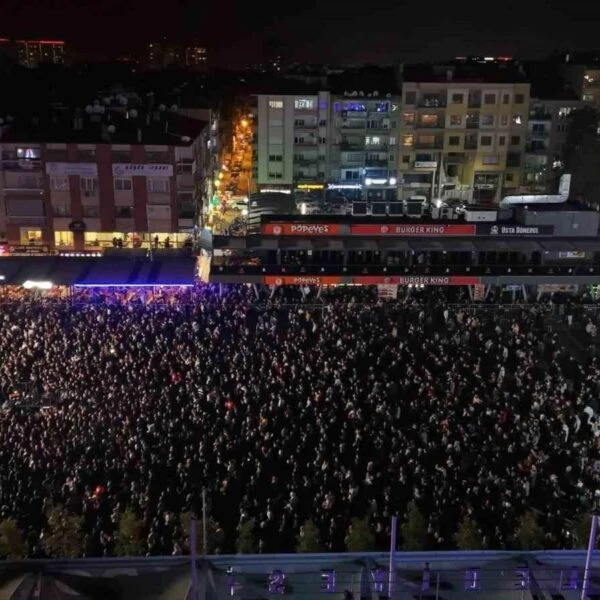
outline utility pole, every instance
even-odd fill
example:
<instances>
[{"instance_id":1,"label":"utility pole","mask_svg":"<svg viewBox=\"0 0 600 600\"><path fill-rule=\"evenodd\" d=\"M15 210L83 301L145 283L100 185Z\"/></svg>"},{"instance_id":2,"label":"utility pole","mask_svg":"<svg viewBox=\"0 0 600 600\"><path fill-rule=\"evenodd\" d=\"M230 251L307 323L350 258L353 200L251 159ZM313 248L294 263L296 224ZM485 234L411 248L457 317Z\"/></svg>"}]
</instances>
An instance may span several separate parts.
<instances>
[{"instance_id":1,"label":"utility pole","mask_svg":"<svg viewBox=\"0 0 600 600\"><path fill-rule=\"evenodd\" d=\"M199 600L198 593L198 584L197 561L196 534L197 536L197 522L195 514L192 514L190 522L190 557L191 579L191 600Z\"/></svg>"},{"instance_id":2,"label":"utility pole","mask_svg":"<svg viewBox=\"0 0 600 600\"><path fill-rule=\"evenodd\" d=\"M388 594L389 600L394 600L396 577L396 565L395 558L397 543L397 516L393 515L391 521L390 557L389 562L388 585Z\"/></svg>"},{"instance_id":3,"label":"utility pole","mask_svg":"<svg viewBox=\"0 0 600 600\"><path fill-rule=\"evenodd\" d=\"M589 540L584 573L581 596L581 600L586 600L588 596L590 584L593 555L595 548L598 531L598 527L599 511L598 502L600 499L600 490L596 490L594 493L594 502L592 512L592 517Z\"/></svg>"}]
</instances>

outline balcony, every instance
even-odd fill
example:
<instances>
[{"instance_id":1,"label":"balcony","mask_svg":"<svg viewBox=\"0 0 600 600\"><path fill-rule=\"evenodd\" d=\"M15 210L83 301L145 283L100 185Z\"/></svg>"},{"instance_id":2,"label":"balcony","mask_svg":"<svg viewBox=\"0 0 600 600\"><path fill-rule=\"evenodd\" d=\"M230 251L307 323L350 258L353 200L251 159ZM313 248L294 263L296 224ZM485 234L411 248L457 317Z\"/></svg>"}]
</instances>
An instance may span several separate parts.
<instances>
[{"instance_id":1,"label":"balcony","mask_svg":"<svg viewBox=\"0 0 600 600\"><path fill-rule=\"evenodd\" d=\"M545 130L532 130L528 133L530 137L536 139L547 139L549 136L549 131Z\"/></svg>"},{"instance_id":2,"label":"balcony","mask_svg":"<svg viewBox=\"0 0 600 600\"><path fill-rule=\"evenodd\" d=\"M470 120L472 121L467 120L466 125L465 125L467 129L478 129L480 125L480 124L479 120Z\"/></svg>"},{"instance_id":3,"label":"balcony","mask_svg":"<svg viewBox=\"0 0 600 600\"><path fill-rule=\"evenodd\" d=\"M314 157L294 157L294 164L301 165L312 165L317 164L318 160L316 156Z\"/></svg>"},{"instance_id":4,"label":"balcony","mask_svg":"<svg viewBox=\"0 0 600 600\"><path fill-rule=\"evenodd\" d=\"M464 145L464 149L467 150L477 150L478 146L478 142L475 138L475 140L465 140Z\"/></svg>"},{"instance_id":5,"label":"balcony","mask_svg":"<svg viewBox=\"0 0 600 600\"><path fill-rule=\"evenodd\" d=\"M446 108L447 104L445 95L426 95L419 101L418 107L422 108L426 108L441 109Z\"/></svg>"},{"instance_id":6,"label":"balcony","mask_svg":"<svg viewBox=\"0 0 600 600\"><path fill-rule=\"evenodd\" d=\"M368 167L382 167L384 168L388 166L388 162L387 160L377 159L367 159L365 162L365 166Z\"/></svg>"},{"instance_id":7,"label":"balcony","mask_svg":"<svg viewBox=\"0 0 600 600\"><path fill-rule=\"evenodd\" d=\"M306 139L304 140L299 140L294 142L294 146L301 147L314 147L318 145L318 140L316 139Z\"/></svg>"},{"instance_id":8,"label":"balcony","mask_svg":"<svg viewBox=\"0 0 600 600\"><path fill-rule=\"evenodd\" d=\"M295 121L294 124L294 129L305 130L312 130L318 128L318 123L316 122L311 122Z\"/></svg>"},{"instance_id":9,"label":"balcony","mask_svg":"<svg viewBox=\"0 0 600 600\"><path fill-rule=\"evenodd\" d=\"M364 151L365 149L365 145L364 143L360 143L352 142L354 143L344 142L340 142L339 146L341 152L354 151Z\"/></svg>"},{"instance_id":10,"label":"balcony","mask_svg":"<svg viewBox=\"0 0 600 600\"><path fill-rule=\"evenodd\" d=\"M469 96L468 99L468 108L480 108L482 103L481 97L480 95L477 95L473 96Z\"/></svg>"},{"instance_id":11,"label":"balcony","mask_svg":"<svg viewBox=\"0 0 600 600\"><path fill-rule=\"evenodd\" d=\"M1 166L2 170L7 171L30 172L42 171L42 165L41 161L37 160L4 159L2 159Z\"/></svg>"},{"instance_id":12,"label":"balcony","mask_svg":"<svg viewBox=\"0 0 600 600\"><path fill-rule=\"evenodd\" d=\"M366 122L347 122L347 121L341 123L340 128L344 130L358 130L365 129L366 127Z\"/></svg>"},{"instance_id":13,"label":"balcony","mask_svg":"<svg viewBox=\"0 0 600 600\"><path fill-rule=\"evenodd\" d=\"M548 147L542 145L534 144L526 144L525 148L525 152L529 154L547 154L549 150Z\"/></svg>"}]
</instances>

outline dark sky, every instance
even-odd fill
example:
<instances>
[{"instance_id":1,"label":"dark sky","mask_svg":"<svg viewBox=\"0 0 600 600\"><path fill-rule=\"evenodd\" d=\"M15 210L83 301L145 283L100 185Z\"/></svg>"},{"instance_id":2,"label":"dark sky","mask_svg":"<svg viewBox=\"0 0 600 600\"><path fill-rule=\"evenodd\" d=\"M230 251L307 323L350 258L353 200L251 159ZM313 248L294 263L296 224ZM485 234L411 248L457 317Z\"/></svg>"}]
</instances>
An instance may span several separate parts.
<instances>
[{"instance_id":1,"label":"dark sky","mask_svg":"<svg viewBox=\"0 0 600 600\"><path fill-rule=\"evenodd\" d=\"M426 1L357 0L343 2L339 0L298 0L263 3L243 0L0 0L0 35L30 37L65 38L78 50L88 54L109 55L122 53L152 38L167 36L174 39L195 37L211 49L211 61L221 65L240 65L260 58L265 39L276 36L284 42L290 59L303 62L360 63L369 62L390 63L400 60L434 59L467 54L543 56L555 49L599 49L600 3L578 0L500 0L496 3L470 0L450 2L444 0Z\"/></svg>"}]
</instances>

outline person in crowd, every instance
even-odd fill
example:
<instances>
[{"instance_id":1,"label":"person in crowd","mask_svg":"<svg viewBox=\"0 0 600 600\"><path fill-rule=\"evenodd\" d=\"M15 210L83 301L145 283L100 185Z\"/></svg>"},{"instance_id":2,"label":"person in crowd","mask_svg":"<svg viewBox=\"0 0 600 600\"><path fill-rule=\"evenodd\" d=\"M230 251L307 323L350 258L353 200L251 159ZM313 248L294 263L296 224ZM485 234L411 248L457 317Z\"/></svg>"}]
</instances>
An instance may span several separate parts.
<instances>
[{"instance_id":1,"label":"person in crowd","mask_svg":"<svg viewBox=\"0 0 600 600\"><path fill-rule=\"evenodd\" d=\"M426 517L430 548L452 548L458 523L466 516L476 522L488 548L507 548L523 510L536 509L551 547L570 547L568 520L585 509L591 492L600 486L600 427L597 404L600 363L594 357L577 362L547 325L548 304L474 311L466 304L465 290L426 289L399 295L398 300L380 302L374 288L337 288L326 294L312 287L259 290L245 285L218 288L206 285L190 291L133 293L129 290L84 290L77 298L7 302L0 313L0 387L4 407L0 424L0 519L13 518L27 529L28 539L39 539L45 527L44 512L51 502L83 516L89 556L108 554L120 513L130 508L145 521L150 554L178 554L185 543L176 515L188 510L200 511L201 489L207 489L211 516L223 530L222 552L233 551L239 520L256 519L257 546L264 552L292 551L300 528L308 518L318 526L325 549L340 552L351 518L368 516L379 541L385 545L391 514L403 514L412 500ZM48 409L40 411L14 401L15 396L35 399Z\"/></svg>"}]
</instances>

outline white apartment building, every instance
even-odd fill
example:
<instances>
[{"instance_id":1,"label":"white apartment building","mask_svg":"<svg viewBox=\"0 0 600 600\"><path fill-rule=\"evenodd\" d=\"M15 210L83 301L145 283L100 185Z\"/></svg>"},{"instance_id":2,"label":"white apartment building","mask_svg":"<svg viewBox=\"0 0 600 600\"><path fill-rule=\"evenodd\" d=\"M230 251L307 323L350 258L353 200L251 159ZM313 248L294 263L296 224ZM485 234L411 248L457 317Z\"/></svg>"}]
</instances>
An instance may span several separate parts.
<instances>
[{"instance_id":1,"label":"white apartment building","mask_svg":"<svg viewBox=\"0 0 600 600\"><path fill-rule=\"evenodd\" d=\"M254 178L257 190L314 191L329 189L343 189L355 198L376 199L395 199L397 195L397 154L399 97L375 92L354 91L338 96L325 90L311 95L257 95L257 126L254 147Z\"/></svg>"}]
</instances>

